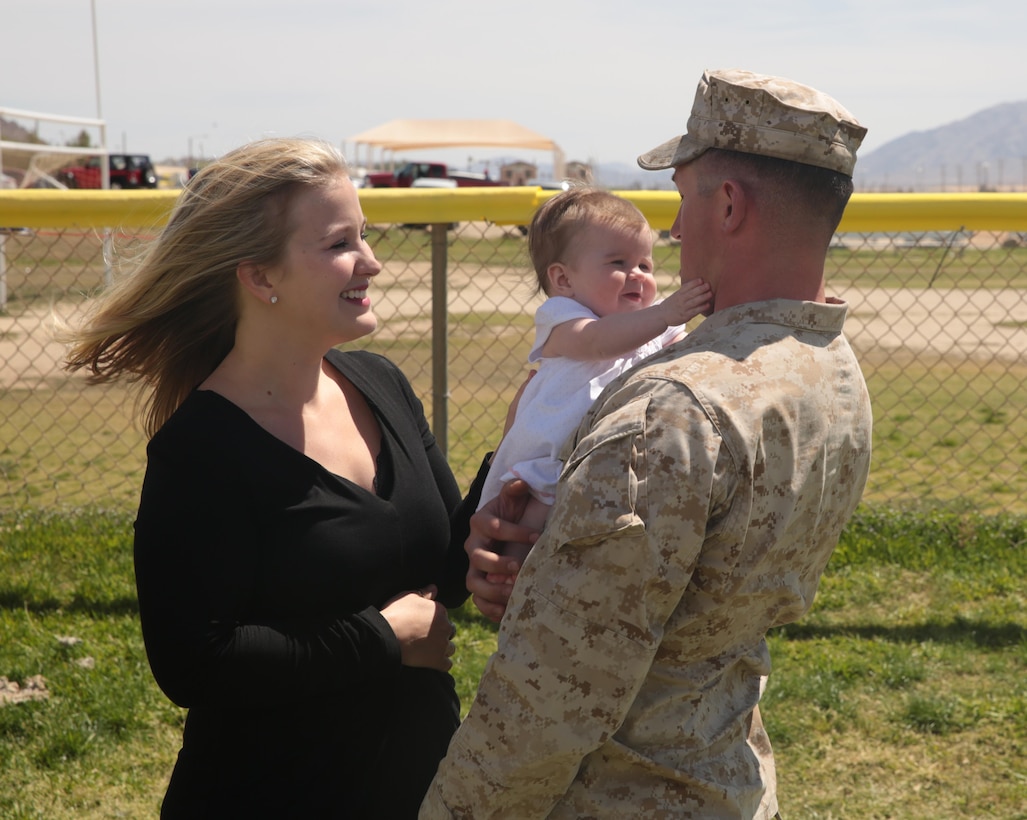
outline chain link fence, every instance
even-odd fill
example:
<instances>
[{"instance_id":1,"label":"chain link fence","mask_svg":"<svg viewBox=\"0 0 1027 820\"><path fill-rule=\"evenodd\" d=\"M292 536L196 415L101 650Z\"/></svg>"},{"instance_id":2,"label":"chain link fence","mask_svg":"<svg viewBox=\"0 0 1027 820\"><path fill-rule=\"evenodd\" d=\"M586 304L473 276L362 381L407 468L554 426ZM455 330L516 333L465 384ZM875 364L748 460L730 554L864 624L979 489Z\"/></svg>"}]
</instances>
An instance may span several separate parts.
<instances>
[{"instance_id":1,"label":"chain link fence","mask_svg":"<svg viewBox=\"0 0 1027 820\"><path fill-rule=\"evenodd\" d=\"M865 371L875 408L874 459L866 500L870 504L959 503L987 512L1027 511L1027 195L981 197L856 195L827 260L828 292L850 302L846 331ZM0 231L0 509L91 504L134 507L145 465L145 440L137 424L136 395L129 386L98 387L62 370L63 347L53 340L53 317L74 323L90 297L113 275L110 264L153 235L156 228L107 232L100 224L158 224L173 200L173 192L37 195L22 191L0 193L0 224L28 224ZM374 251L385 265L371 292L380 330L359 343L391 357L411 378L460 481L466 485L484 454L496 444L509 401L526 373L536 295L522 227L547 193L531 188L495 193L362 191ZM673 192L627 192L662 233L656 247L656 264L662 294L675 287L679 246L665 235L678 202Z\"/></svg>"}]
</instances>

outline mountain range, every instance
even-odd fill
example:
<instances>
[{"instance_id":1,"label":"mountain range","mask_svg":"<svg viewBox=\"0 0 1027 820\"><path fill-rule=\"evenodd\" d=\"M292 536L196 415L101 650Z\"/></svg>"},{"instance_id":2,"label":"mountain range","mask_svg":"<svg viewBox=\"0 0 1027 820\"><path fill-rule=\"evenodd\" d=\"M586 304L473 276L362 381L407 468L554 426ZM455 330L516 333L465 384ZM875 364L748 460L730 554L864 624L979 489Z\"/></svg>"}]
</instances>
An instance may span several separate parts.
<instances>
[{"instance_id":1,"label":"mountain range","mask_svg":"<svg viewBox=\"0 0 1027 820\"><path fill-rule=\"evenodd\" d=\"M914 131L890 141L858 158L854 178L857 191L1027 191L1027 100L990 107L961 120L925 131ZM668 174L654 174L624 162L606 163L593 163L593 171L596 183L611 189L668 189L672 187ZM21 141L31 139L32 135L14 123L5 120L0 123L3 138ZM539 173L544 179L552 174L552 166L539 165Z\"/></svg>"},{"instance_id":2,"label":"mountain range","mask_svg":"<svg viewBox=\"0 0 1027 820\"><path fill-rule=\"evenodd\" d=\"M878 191L897 190L934 191L949 190L996 191L1027 190L1027 100L993 106L961 120L926 131L915 131L888 142L858 159L854 177L857 189Z\"/></svg>"}]
</instances>

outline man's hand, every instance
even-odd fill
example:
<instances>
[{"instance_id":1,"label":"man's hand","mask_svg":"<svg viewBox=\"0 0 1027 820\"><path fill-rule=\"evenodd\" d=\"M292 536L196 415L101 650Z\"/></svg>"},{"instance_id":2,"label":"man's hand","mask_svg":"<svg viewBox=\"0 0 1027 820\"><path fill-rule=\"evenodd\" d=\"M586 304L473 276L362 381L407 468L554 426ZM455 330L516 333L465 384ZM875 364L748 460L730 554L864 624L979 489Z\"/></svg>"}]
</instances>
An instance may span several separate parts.
<instances>
[{"instance_id":1,"label":"man's hand","mask_svg":"<svg viewBox=\"0 0 1027 820\"><path fill-rule=\"evenodd\" d=\"M515 523L521 516L530 496L528 485L519 479L505 483L500 495L490 501L470 518L470 534L465 545L470 565L465 582L476 607L490 620L500 621L505 610L513 586L504 582L495 583L488 580L487 575L504 576L516 574L520 567L520 562L501 555L503 542L509 541L533 544L538 537L539 533Z\"/></svg>"}]
</instances>

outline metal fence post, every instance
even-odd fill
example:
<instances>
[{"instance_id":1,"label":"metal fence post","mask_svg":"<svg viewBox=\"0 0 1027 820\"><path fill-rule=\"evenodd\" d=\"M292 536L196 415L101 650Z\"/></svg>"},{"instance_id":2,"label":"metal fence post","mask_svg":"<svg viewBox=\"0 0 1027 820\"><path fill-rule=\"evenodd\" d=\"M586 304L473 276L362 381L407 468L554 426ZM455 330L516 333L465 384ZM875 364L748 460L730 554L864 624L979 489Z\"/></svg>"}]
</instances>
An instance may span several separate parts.
<instances>
[{"instance_id":1,"label":"metal fence post","mask_svg":"<svg viewBox=\"0 0 1027 820\"><path fill-rule=\"evenodd\" d=\"M448 296L447 278L448 270L448 224L431 224L432 271L432 430L443 455L448 456Z\"/></svg>"},{"instance_id":2,"label":"metal fence post","mask_svg":"<svg viewBox=\"0 0 1027 820\"><path fill-rule=\"evenodd\" d=\"M0 228L0 314L6 310L7 302L7 288L5 235L3 230Z\"/></svg>"}]
</instances>

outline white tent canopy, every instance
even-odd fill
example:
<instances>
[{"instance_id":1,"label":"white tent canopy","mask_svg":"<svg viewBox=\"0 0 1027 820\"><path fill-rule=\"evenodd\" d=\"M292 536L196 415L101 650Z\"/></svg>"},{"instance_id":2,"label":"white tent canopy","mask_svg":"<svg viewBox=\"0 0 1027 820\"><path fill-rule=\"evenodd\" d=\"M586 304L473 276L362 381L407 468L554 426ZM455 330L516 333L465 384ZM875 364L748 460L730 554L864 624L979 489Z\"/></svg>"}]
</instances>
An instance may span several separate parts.
<instances>
[{"instance_id":1,"label":"white tent canopy","mask_svg":"<svg viewBox=\"0 0 1027 820\"><path fill-rule=\"evenodd\" d=\"M395 151L441 148L477 147L500 148L521 148L546 151L551 150L554 155L554 176L563 177L563 153L553 140L508 120L474 120L412 119L408 120L394 120L351 137L347 141L354 144L358 159L360 146L366 146L369 152L377 147L384 151Z\"/></svg>"}]
</instances>

